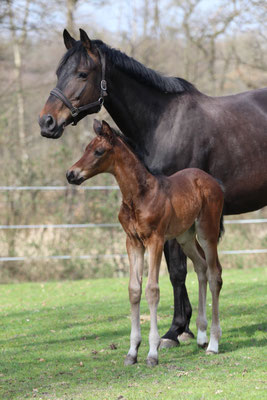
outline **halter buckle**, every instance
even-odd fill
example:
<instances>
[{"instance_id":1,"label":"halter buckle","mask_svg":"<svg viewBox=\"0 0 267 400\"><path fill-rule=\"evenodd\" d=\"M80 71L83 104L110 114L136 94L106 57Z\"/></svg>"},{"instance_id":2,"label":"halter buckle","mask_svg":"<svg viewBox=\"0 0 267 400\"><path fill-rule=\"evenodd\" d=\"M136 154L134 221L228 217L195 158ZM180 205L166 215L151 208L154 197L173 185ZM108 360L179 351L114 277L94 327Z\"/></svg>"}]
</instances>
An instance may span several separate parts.
<instances>
[{"instance_id":1,"label":"halter buckle","mask_svg":"<svg viewBox=\"0 0 267 400\"><path fill-rule=\"evenodd\" d=\"M100 87L101 85L101 90L105 92L107 91L107 83L105 79L103 79L102 81L101 79Z\"/></svg>"},{"instance_id":2,"label":"halter buckle","mask_svg":"<svg viewBox=\"0 0 267 400\"><path fill-rule=\"evenodd\" d=\"M72 117L74 117L78 116L79 112L78 108L75 108L75 107L71 109L71 113Z\"/></svg>"}]
</instances>

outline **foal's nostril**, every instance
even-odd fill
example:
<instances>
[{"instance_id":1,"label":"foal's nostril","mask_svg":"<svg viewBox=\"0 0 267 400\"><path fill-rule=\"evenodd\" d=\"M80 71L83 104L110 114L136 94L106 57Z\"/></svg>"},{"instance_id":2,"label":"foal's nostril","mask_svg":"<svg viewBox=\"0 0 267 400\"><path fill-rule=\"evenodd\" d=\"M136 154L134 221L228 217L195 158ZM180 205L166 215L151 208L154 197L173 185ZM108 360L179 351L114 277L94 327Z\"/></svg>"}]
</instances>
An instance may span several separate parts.
<instances>
[{"instance_id":1,"label":"foal's nostril","mask_svg":"<svg viewBox=\"0 0 267 400\"><path fill-rule=\"evenodd\" d=\"M68 171L67 170L66 177L69 183L73 180L74 176L74 172L72 171Z\"/></svg>"}]
</instances>

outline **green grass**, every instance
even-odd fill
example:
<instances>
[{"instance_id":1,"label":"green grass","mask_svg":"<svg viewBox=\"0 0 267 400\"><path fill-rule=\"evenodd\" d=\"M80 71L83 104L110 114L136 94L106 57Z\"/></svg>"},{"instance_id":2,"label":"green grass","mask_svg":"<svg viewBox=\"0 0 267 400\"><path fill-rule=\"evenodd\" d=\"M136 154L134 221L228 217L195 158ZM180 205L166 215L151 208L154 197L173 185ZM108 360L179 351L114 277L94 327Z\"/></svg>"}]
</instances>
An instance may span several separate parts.
<instances>
[{"instance_id":1,"label":"green grass","mask_svg":"<svg viewBox=\"0 0 267 400\"><path fill-rule=\"evenodd\" d=\"M223 332L220 347L220 354L215 356L207 356L203 350L198 348L195 341L176 348L160 351L159 366L152 368L146 367L145 361L148 350L149 321L144 316L142 326L143 341L140 348L138 365L124 367L123 360L129 346L130 325L127 286L127 279L108 279L65 282L13 284L1 286L0 303L1 322L0 331L0 399L84 399L182 399L263 399L266 394L266 329L266 269L260 268L244 270L227 270L223 272L224 283L221 295L221 324ZM159 308L159 330L162 335L168 329L173 311L171 286L167 276L160 279L161 297ZM197 281L195 273L189 272L187 280L187 284L193 307L192 328L196 334L195 324L197 304ZM141 314L148 315L147 303L143 298L141 305ZM210 294L207 303L210 326Z\"/></svg>"}]
</instances>

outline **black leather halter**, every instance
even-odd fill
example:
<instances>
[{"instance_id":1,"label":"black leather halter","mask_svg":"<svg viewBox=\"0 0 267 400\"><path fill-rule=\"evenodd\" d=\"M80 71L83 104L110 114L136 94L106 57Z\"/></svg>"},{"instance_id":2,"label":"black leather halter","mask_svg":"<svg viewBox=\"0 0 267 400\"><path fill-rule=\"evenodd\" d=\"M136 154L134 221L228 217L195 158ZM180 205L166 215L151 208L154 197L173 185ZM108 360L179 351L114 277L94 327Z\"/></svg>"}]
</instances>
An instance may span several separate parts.
<instances>
[{"instance_id":1,"label":"black leather halter","mask_svg":"<svg viewBox=\"0 0 267 400\"><path fill-rule=\"evenodd\" d=\"M106 61L105 57L100 50L101 49L97 49L99 53L100 59L101 68L102 72L100 86L100 96L98 100L94 102L78 107L74 107L70 100L69 100L59 88L54 88L50 93L50 95L52 95L56 97L61 100L64 104L64 105L70 109L71 114L73 118L73 122L72 125L76 125L78 121L77 120L78 115L82 112L85 111L89 110L98 106L99 108L96 112L100 111L102 106L104 103L104 97L107 96L107 83L105 79L105 73Z\"/></svg>"}]
</instances>

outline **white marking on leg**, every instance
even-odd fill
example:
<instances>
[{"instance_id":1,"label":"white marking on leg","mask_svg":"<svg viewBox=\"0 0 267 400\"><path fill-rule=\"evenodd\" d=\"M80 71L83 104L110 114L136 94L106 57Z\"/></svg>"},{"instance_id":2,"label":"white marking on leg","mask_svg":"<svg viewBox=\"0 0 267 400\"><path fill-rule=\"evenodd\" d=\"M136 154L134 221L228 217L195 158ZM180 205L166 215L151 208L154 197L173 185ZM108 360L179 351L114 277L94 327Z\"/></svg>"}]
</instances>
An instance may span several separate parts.
<instances>
[{"instance_id":1,"label":"white marking on leg","mask_svg":"<svg viewBox=\"0 0 267 400\"><path fill-rule=\"evenodd\" d=\"M202 330L198 329L197 338L197 344L202 347L203 346L207 344L208 342L207 334L206 330L204 331L200 331Z\"/></svg>"},{"instance_id":2,"label":"white marking on leg","mask_svg":"<svg viewBox=\"0 0 267 400\"><path fill-rule=\"evenodd\" d=\"M140 315L140 303L142 287L142 278L144 259L144 249L141 245L135 247L128 237L127 240L127 250L129 258L130 266L129 296L130 301L131 305L131 326L130 343L130 347L129 351L125 360L125 365L129 365L133 364L137 362L137 355L141 340Z\"/></svg>"},{"instance_id":3,"label":"white marking on leg","mask_svg":"<svg viewBox=\"0 0 267 400\"><path fill-rule=\"evenodd\" d=\"M157 321L157 309L159 301L160 295L159 287L158 282L160 265L162 256L163 248L163 240L157 238L152 238L151 243L148 248L149 252L149 264L148 279L146 289L146 296L150 311L150 322L149 345L149 352L147 358L147 365L153 366L158 364L158 350L160 342L160 337L158 332Z\"/></svg>"}]
</instances>

